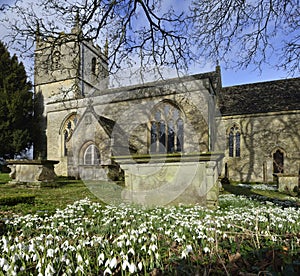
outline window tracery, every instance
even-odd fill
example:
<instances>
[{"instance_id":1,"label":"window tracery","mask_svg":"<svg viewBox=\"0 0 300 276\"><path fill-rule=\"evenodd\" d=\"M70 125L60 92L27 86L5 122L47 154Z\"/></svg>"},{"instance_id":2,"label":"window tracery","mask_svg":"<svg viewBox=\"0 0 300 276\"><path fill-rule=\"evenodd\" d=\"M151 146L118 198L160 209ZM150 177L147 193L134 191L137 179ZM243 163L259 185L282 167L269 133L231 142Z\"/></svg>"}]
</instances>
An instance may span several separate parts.
<instances>
[{"instance_id":1,"label":"window tracery","mask_svg":"<svg viewBox=\"0 0 300 276\"><path fill-rule=\"evenodd\" d=\"M68 152L67 144L71 138L77 123L78 119L76 114L71 114L67 120L65 120L63 127L63 152L64 156L67 156Z\"/></svg>"},{"instance_id":2,"label":"window tracery","mask_svg":"<svg viewBox=\"0 0 300 276\"><path fill-rule=\"evenodd\" d=\"M98 148L93 144L90 144L86 149L84 153L84 165L99 165L100 163L100 153Z\"/></svg>"},{"instance_id":3,"label":"window tracery","mask_svg":"<svg viewBox=\"0 0 300 276\"><path fill-rule=\"evenodd\" d=\"M158 105L155 109L152 116L150 123L150 153L168 153L181 152L183 151L184 135L184 122L180 110L173 105L165 102Z\"/></svg>"},{"instance_id":4,"label":"window tracery","mask_svg":"<svg viewBox=\"0 0 300 276\"><path fill-rule=\"evenodd\" d=\"M229 153L229 157L240 157L241 151L240 147L241 137L240 131L237 125L232 126L230 129L228 137Z\"/></svg>"}]
</instances>

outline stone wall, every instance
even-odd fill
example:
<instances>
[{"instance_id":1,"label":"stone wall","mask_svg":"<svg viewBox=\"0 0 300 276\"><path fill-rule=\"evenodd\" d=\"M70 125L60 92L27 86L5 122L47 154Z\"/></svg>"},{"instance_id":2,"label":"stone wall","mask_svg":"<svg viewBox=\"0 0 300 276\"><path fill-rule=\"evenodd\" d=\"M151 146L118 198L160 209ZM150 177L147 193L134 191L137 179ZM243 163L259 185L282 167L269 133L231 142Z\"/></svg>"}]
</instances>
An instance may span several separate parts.
<instances>
[{"instance_id":1,"label":"stone wall","mask_svg":"<svg viewBox=\"0 0 300 276\"><path fill-rule=\"evenodd\" d=\"M47 122L48 158L61 161L56 167L56 174L63 175L69 174L66 170L70 163L70 158L72 158L71 164L75 167L80 164L80 157L83 145L90 141L94 142L102 152L103 160L102 158L103 165L109 164L110 143L110 139L115 137L109 137L96 117L101 116L110 120L120 127L124 132L126 137L125 142L127 147L132 146L137 149L137 154L145 154L149 153L149 125L151 113L158 104L165 103L173 104L182 112L184 119L184 152L207 152L211 150L213 142L210 135L215 128L214 121L214 93L207 78L203 79L189 78L182 81L178 80L158 82L150 84L102 91L101 95L83 99L72 100L61 102L57 101L51 102L46 106L47 112ZM67 159L63 153L63 135L62 126L67 117L75 112L79 119L78 124L72 138L68 144L68 151L72 156ZM89 106L93 108L92 114L87 112ZM111 135L116 134L116 129L112 129ZM91 120L88 127L86 120Z\"/></svg>"},{"instance_id":2,"label":"stone wall","mask_svg":"<svg viewBox=\"0 0 300 276\"><path fill-rule=\"evenodd\" d=\"M273 154L278 150L282 151L284 155L284 173L298 175L300 164L300 111L289 111L287 112L276 112L263 114L247 115L225 116L222 119L227 130L226 141L226 148L224 161L228 166L229 179L238 181L255 182L273 182ZM240 130L241 136L241 157L229 157L228 140L228 130L235 124Z\"/></svg>"}]
</instances>

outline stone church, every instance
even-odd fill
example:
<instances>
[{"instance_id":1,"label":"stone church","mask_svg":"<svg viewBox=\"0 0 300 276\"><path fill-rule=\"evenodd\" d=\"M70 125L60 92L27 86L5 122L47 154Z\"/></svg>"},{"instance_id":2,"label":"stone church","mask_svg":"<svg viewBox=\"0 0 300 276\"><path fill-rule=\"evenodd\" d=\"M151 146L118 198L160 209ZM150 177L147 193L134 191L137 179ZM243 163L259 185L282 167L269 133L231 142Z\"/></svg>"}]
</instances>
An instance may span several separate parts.
<instances>
[{"instance_id":1,"label":"stone church","mask_svg":"<svg viewBox=\"0 0 300 276\"><path fill-rule=\"evenodd\" d=\"M40 143L35 148L37 157L59 161L55 168L56 175L72 176L80 179L107 180L117 180L125 177L125 185L133 191L141 191L135 196L146 201L153 190L156 203L176 202L196 202L213 203L217 199L218 179L226 178L232 181L269 183L274 181L277 174L296 177L298 182L300 158L300 78L290 79L228 87L222 87L221 72L218 65L215 71L194 75L113 88L109 85L110 79L108 73L107 50L86 41L78 42L76 28L70 34L47 40L37 36L35 56L35 93L38 104L39 133ZM167 199L156 195L169 194Z\"/></svg>"}]
</instances>

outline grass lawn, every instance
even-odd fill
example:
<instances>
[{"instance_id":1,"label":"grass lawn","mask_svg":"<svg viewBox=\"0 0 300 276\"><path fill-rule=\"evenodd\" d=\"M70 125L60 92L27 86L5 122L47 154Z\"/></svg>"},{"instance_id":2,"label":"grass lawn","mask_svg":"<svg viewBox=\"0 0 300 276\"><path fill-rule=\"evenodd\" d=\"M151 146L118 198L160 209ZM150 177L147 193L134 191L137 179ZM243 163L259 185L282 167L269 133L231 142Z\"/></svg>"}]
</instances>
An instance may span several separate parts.
<instances>
[{"instance_id":1,"label":"grass lawn","mask_svg":"<svg viewBox=\"0 0 300 276\"><path fill-rule=\"evenodd\" d=\"M4 184L10 181L10 178L8 173L0 173L0 185L3 184Z\"/></svg>"},{"instance_id":2,"label":"grass lawn","mask_svg":"<svg viewBox=\"0 0 300 276\"><path fill-rule=\"evenodd\" d=\"M24 214L40 212L47 212L52 213L57 209L63 209L68 205L76 201L87 198L95 202L101 202L101 200L87 187L83 181L69 179L65 177L58 177L56 183L58 187L30 188L23 187L7 184L10 180L9 174L4 173L0 173L0 197L12 197L26 195L35 195L35 204L23 204L21 203L14 206L4 206L0 204L0 214L5 212L20 214ZM244 195L248 197L264 197L266 201L276 199L280 201L284 201L292 199L289 195L277 191L256 189L255 188L251 189L238 186L236 183L232 185L223 185L224 188L221 194L225 194ZM293 197L293 201L300 204L299 199Z\"/></svg>"},{"instance_id":3,"label":"grass lawn","mask_svg":"<svg viewBox=\"0 0 300 276\"><path fill-rule=\"evenodd\" d=\"M87 197L94 201L100 201L97 197L92 194L82 181L78 180L72 180L65 178L58 178L57 181L58 187L54 188L49 187L41 188L35 188L17 187L14 185L6 184L10 179L8 174L3 174L3 172L0 176L0 197L12 197L22 195L35 195L35 204L18 204L14 206L0 206L0 212L8 212L20 214L23 214L39 212L53 212L57 209L61 209L65 208L69 204L71 204L75 201L83 199Z\"/></svg>"}]
</instances>

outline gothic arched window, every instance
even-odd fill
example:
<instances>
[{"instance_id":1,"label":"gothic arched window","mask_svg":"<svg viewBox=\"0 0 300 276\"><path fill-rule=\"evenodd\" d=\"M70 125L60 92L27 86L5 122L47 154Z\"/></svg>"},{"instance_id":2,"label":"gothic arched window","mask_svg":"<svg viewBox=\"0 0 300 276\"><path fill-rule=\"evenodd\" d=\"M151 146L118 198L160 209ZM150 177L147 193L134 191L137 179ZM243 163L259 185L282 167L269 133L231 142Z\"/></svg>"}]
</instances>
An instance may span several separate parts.
<instances>
[{"instance_id":1,"label":"gothic arched window","mask_svg":"<svg viewBox=\"0 0 300 276\"><path fill-rule=\"evenodd\" d=\"M231 126L228 136L229 153L229 157L240 157L240 133L239 129L235 124L232 128Z\"/></svg>"},{"instance_id":2,"label":"gothic arched window","mask_svg":"<svg viewBox=\"0 0 300 276\"><path fill-rule=\"evenodd\" d=\"M151 118L150 125L150 153L168 153L181 152L183 151L184 131L184 122L182 116L181 111L173 105L164 101L155 108Z\"/></svg>"},{"instance_id":3,"label":"gothic arched window","mask_svg":"<svg viewBox=\"0 0 300 276\"><path fill-rule=\"evenodd\" d=\"M84 165L99 165L100 163L100 153L98 148L93 144L90 144L86 149L84 153Z\"/></svg>"},{"instance_id":4,"label":"gothic arched window","mask_svg":"<svg viewBox=\"0 0 300 276\"><path fill-rule=\"evenodd\" d=\"M78 119L76 114L72 114L66 119L63 125L63 132L62 130L63 138L63 155L66 156L67 156L68 152L67 145L68 142L71 138L75 128Z\"/></svg>"}]
</instances>

